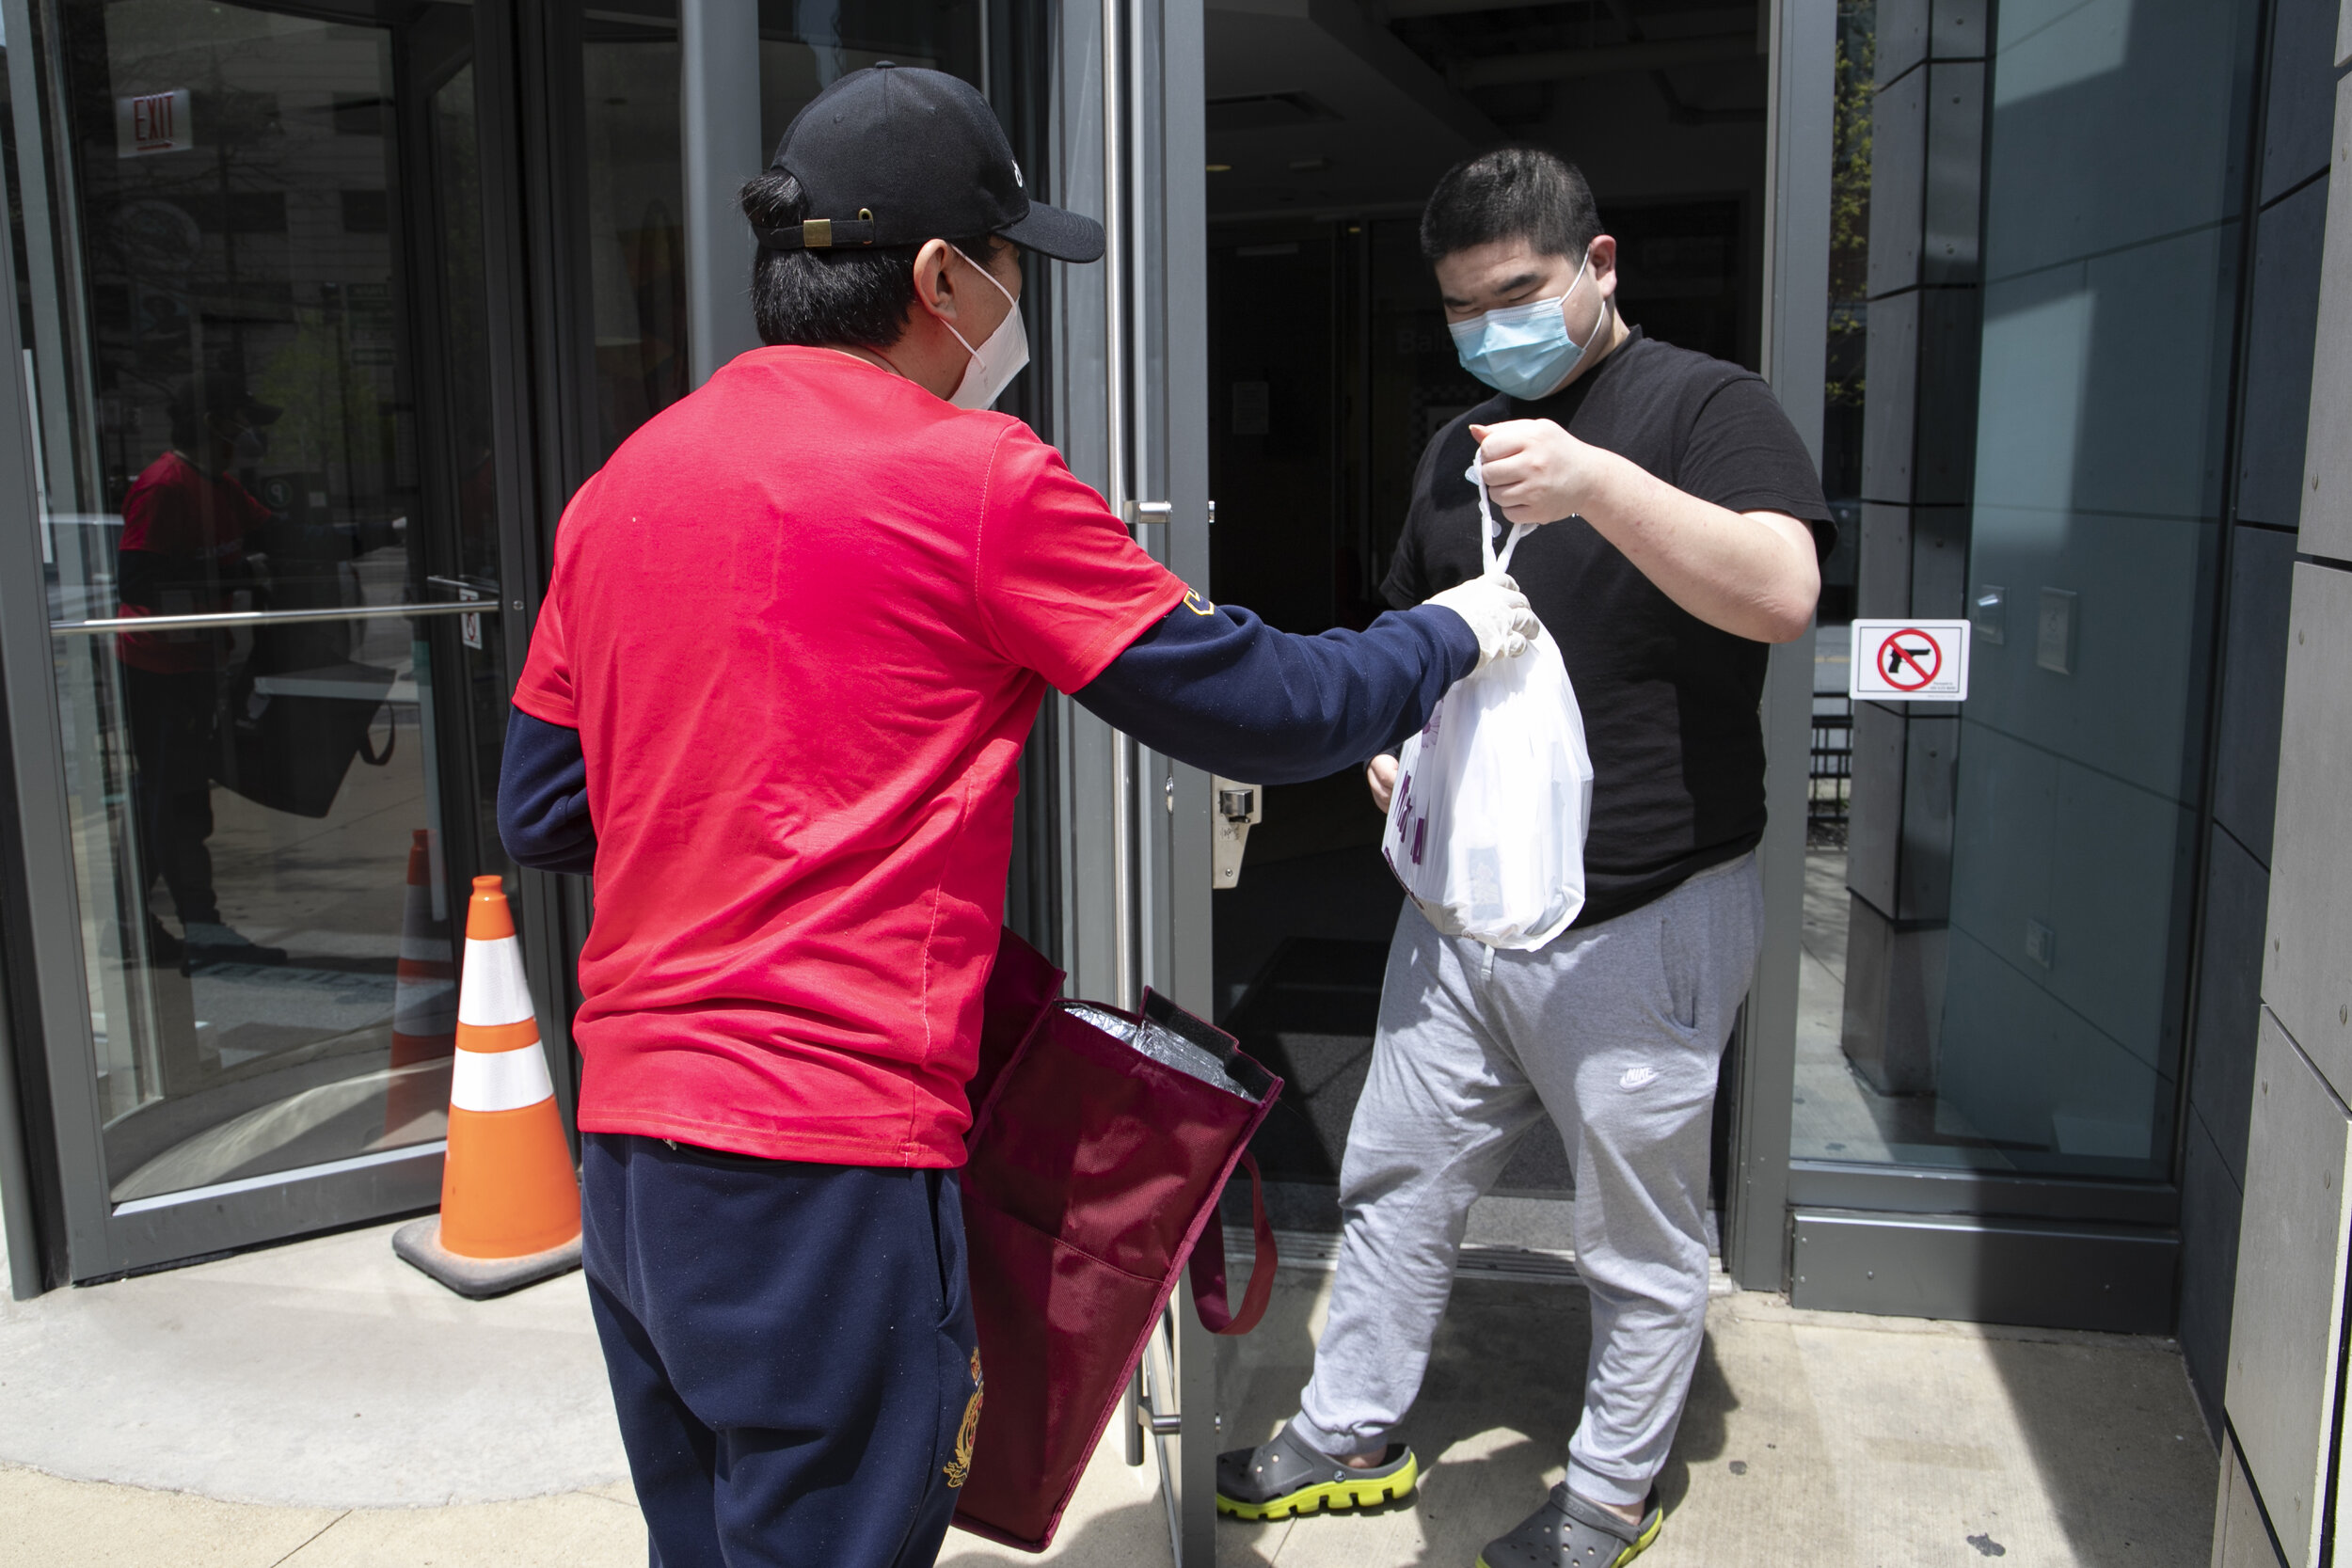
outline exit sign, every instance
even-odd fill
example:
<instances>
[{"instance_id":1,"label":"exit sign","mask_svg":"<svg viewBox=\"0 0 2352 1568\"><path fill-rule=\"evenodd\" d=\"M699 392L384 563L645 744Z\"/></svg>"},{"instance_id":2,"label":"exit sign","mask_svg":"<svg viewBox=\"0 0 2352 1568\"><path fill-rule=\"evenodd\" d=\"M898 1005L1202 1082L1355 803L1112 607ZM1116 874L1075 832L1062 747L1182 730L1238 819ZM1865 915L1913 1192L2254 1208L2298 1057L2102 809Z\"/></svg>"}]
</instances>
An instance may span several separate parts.
<instances>
[{"instance_id":1,"label":"exit sign","mask_svg":"<svg viewBox=\"0 0 2352 1568\"><path fill-rule=\"evenodd\" d=\"M194 145L190 92L183 88L116 99L119 157L124 159L191 149Z\"/></svg>"}]
</instances>

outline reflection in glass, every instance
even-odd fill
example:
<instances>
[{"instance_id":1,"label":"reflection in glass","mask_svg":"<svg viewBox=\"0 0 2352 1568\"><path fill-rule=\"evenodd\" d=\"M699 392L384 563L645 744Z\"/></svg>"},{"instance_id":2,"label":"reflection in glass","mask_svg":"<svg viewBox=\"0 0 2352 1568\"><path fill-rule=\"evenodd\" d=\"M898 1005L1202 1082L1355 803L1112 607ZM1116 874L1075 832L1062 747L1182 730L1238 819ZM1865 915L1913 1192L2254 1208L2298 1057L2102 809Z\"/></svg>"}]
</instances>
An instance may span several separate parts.
<instances>
[{"instance_id":1,"label":"reflection in glass","mask_svg":"<svg viewBox=\"0 0 2352 1568\"><path fill-rule=\"evenodd\" d=\"M580 13L587 199L584 234L593 324L597 456L599 462L636 428L690 391L676 0L613 0ZM839 75L883 61L948 71L978 85L980 55L978 0L766 0L760 6L763 146L773 148L793 115Z\"/></svg>"},{"instance_id":2,"label":"reflection in glass","mask_svg":"<svg viewBox=\"0 0 2352 1568\"><path fill-rule=\"evenodd\" d=\"M453 1018L450 888L480 864L501 715L497 617L411 616L401 607L498 593L469 9L453 4L410 7L398 27L358 26L200 0L66 0L57 12L67 95L53 129L14 104L18 138L71 144L75 189L19 192L55 247L25 245L31 295L83 301L64 332L35 335L55 652L108 1185L118 1204L407 1147L441 1136ZM81 622L154 621L151 628L91 632Z\"/></svg>"},{"instance_id":3,"label":"reflection in glass","mask_svg":"<svg viewBox=\"0 0 2352 1568\"><path fill-rule=\"evenodd\" d=\"M762 0L760 8L763 146L772 150L800 108L838 77L884 60L942 71L986 88L981 73L980 7L977 0Z\"/></svg>"},{"instance_id":4,"label":"reflection in glass","mask_svg":"<svg viewBox=\"0 0 2352 1568\"><path fill-rule=\"evenodd\" d=\"M679 69L675 0L637 0L632 6L584 12L581 58L586 139L588 267L594 327L599 461L646 420L689 391Z\"/></svg>"},{"instance_id":5,"label":"reflection in glass","mask_svg":"<svg viewBox=\"0 0 2352 1568\"><path fill-rule=\"evenodd\" d=\"M1869 145L1881 192L1926 189L1926 236L1886 232L1911 254L1870 261L1869 367L1899 330L1916 330L1917 369L1869 386L1860 612L1971 618L1971 697L1954 709L1867 704L1853 718L1851 847L1817 846L1808 889L1794 1148L1798 1157L2147 1180L2169 1175L2182 1030L2225 415L2234 322L2252 17L2237 8L2163 11L2134 0L2093 0L2062 27L2038 8L2002 8L1986 65L1935 60L1898 69L1956 73L1926 93L1881 76L1879 103L1926 102L1924 123L1889 117ZM1954 181L1952 126L1936 120L1963 70L1983 71L1981 268L1952 216L1977 211L1974 179ZM1963 408L1934 410L1931 399L1973 358L1976 390ZM1934 289L1981 289L1963 334ZM1887 467L1872 474L1883 428L1897 430Z\"/></svg>"}]
</instances>

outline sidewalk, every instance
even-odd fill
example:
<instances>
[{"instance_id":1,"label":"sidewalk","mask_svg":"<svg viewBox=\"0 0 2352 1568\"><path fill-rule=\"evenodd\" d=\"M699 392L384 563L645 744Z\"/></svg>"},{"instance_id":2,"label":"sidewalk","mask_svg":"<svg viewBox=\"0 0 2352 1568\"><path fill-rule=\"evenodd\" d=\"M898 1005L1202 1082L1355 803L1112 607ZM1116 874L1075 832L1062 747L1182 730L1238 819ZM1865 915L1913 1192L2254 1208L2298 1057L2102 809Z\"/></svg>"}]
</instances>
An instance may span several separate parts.
<instances>
[{"instance_id":1,"label":"sidewalk","mask_svg":"<svg viewBox=\"0 0 2352 1568\"><path fill-rule=\"evenodd\" d=\"M1740 1293L1715 1298L1687 1413L1661 1486L1669 1519L1641 1568L1957 1568L1999 1556L2033 1568L2205 1568L2218 1466L2170 1342L1798 1311L1774 1295ZM1588 1301L1579 1288L1461 1281L1407 1433L1429 1468L1414 1507L1251 1527L1226 1522L1220 1557L1225 1568L1470 1567L1483 1544L1518 1523L1559 1477L1575 1422L1589 1337ZM1295 1406L1330 1276L1285 1271L1266 1324L1235 1350L1222 1386L1242 1441L1263 1440Z\"/></svg>"},{"instance_id":2,"label":"sidewalk","mask_svg":"<svg viewBox=\"0 0 2352 1568\"><path fill-rule=\"evenodd\" d=\"M392 1259L383 1227L0 1307L0 1563L323 1568L366 1565L636 1568L645 1560L578 1275L485 1305L459 1302ZM2019 1564L2184 1568L2206 1563L2217 1463L2168 1343L1796 1312L1770 1295L1719 1297L1676 1457L1661 1481L1671 1517L1644 1568L1901 1568L2008 1557ZM1467 1279L1459 1288L1410 1434L1430 1468L1418 1503L1368 1513L1220 1528L1225 1567L1468 1568L1481 1544L1522 1516L1557 1475L1589 1339L1585 1296L1573 1287ZM1073 1568L1154 1568L1169 1557L1153 1475L1120 1464L1115 1432L1089 1471L1054 1552L1041 1560L952 1533L939 1560L952 1568L1044 1560ZM1225 1348L1222 1379L1233 1444L1268 1434L1294 1406L1330 1275L1285 1269L1265 1324Z\"/></svg>"}]
</instances>

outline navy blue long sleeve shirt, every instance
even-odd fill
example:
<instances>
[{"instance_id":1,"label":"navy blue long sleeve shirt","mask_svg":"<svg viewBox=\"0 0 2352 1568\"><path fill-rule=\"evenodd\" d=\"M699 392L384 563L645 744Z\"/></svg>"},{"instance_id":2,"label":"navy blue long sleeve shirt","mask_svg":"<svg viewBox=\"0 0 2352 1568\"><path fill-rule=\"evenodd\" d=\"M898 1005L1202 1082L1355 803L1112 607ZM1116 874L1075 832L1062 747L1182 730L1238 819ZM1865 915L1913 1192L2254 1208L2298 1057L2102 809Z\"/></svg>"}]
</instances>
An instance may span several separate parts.
<instances>
[{"instance_id":1,"label":"navy blue long sleeve shirt","mask_svg":"<svg viewBox=\"0 0 2352 1568\"><path fill-rule=\"evenodd\" d=\"M1311 637L1278 632L1247 609L1222 607L1198 611L1187 604L1171 610L1073 697L1089 711L1160 753L1215 772L1263 784L1316 779L1391 748L1422 726L1445 690L1477 665L1478 644L1467 623L1450 610L1429 606L1384 614L1363 632L1334 630ZM543 870L584 874L593 869L596 843L586 798L586 767L578 733L515 709L510 714L497 805L501 841L518 863Z\"/></svg>"}]
</instances>

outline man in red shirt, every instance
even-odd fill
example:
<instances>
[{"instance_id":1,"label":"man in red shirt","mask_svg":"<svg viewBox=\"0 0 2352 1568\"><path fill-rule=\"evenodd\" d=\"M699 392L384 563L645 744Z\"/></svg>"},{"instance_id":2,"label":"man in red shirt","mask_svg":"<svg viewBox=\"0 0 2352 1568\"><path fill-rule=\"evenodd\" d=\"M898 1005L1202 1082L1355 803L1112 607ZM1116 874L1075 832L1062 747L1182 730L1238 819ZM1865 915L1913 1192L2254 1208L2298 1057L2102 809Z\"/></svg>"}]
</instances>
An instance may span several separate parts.
<instances>
[{"instance_id":1,"label":"man in red shirt","mask_svg":"<svg viewBox=\"0 0 2352 1568\"><path fill-rule=\"evenodd\" d=\"M879 66L840 79L799 116L742 203L762 245L752 293L763 341L640 429L571 501L510 724L500 801L501 838L523 864L595 874L595 924L580 958L584 1265L655 1563L878 1568L931 1562L955 1506L957 1433L980 1396L957 1195L983 992L1000 926L1020 751L1049 684L1171 756L1268 782L1322 776L1420 727L1444 689L1485 659L1523 647L1533 620L1507 578L1475 579L1359 632L1293 638L1188 592L1025 424L985 410L1025 360L1018 247L1078 262L1102 255L1100 226L1028 199L1002 133L977 91L940 72Z\"/></svg>"},{"instance_id":2,"label":"man in red shirt","mask_svg":"<svg viewBox=\"0 0 2352 1568\"><path fill-rule=\"evenodd\" d=\"M148 918L151 950L158 958L282 963L286 951L254 943L221 921L207 843L215 826L210 793L221 704L221 670L230 650L228 634L215 626L120 634L116 640L134 762L137 826L149 881L159 876L171 895L185 940L174 940L151 914ZM223 381L206 392L191 382L171 405L171 446L139 474L124 499L118 558L118 594L122 617L215 613L234 609L233 594L254 581L247 546L274 515L233 476L234 465L258 461L265 429L281 412Z\"/></svg>"}]
</instances>

